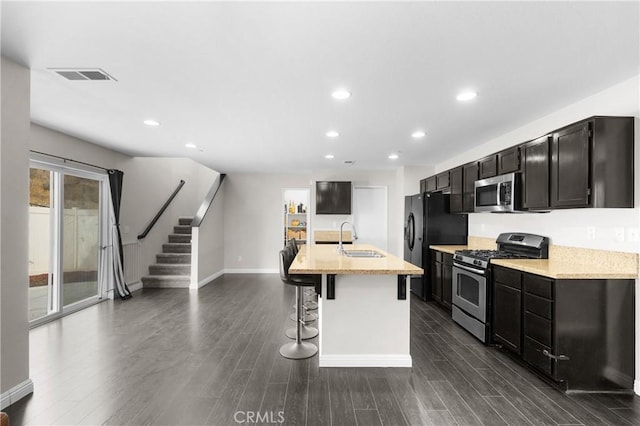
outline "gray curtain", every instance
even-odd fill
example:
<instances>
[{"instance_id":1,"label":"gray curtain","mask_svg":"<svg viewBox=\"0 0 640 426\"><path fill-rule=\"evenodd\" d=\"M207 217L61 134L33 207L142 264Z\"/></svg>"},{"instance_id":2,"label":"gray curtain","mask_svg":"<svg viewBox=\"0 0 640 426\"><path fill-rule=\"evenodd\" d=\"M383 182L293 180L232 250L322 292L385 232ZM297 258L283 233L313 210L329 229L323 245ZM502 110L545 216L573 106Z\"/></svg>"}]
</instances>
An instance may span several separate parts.
<instances>
[{"instance_id":1,"label":"gray curtain","mask_svg":"<svg viewBox=\"0 0 640 426\"><path fill-rule=\"evenodd\" d=\"M127 299L132 297L131 293L126 285L124 277L124 262L122 246L122 242L119 222L122 191L123 172L119 170L108 170L111 196L111 209L110 213L112 216L111 239L112 243L107 249L111 250L111 264L114 288L121 299Z\"/></svg>"}]
</instances>

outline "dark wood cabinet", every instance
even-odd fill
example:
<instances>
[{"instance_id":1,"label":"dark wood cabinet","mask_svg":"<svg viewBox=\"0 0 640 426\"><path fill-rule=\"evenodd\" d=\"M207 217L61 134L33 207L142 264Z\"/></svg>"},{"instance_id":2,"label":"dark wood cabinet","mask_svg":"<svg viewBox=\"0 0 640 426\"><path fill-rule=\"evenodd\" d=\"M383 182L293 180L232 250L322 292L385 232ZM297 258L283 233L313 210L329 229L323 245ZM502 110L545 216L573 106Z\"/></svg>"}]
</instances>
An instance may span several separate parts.
<instances>
[{"instance_id":1,"label":"dark wood cabinet","mask_svg":"<svg viewBox=\"0 0 640 426\"><path fill-rule=\"evenodd\" d=\"M494 299L492 332L493 340L519 356L530 366L562 385L568 390L616 390L632 388L634 377L634 279L554 279L494 265L492 269Z\"/></svg>"},{"instance_id":2,"label":"dark wood cabinet","mask_svg":"<svg viewBox=\"0 0 640 426\"><path fill-rule=\"evenodd\" d=\"M440 173L435 176L436 178L436 190L441 190L447 188L449 188L450 184L450 179L449 172L447 169L447 171Z\"/></svg>"},{"instance_id":3,"label":"dark wood cabinet","mask_svg":"<svg viewBox=\"0 0 640 426\"><path fill-rule=\"evenodd\" d=\"M452 293L452 277L453 255L448 253L432 250L431 253L431 278L432 298L442 306L451 311Z\"/></svg>"},{"instance_id":4,"label":"dark wood cabinet","mask_svg":"<svg viewBox=\"0 0 640 426\"><path fill-rule=\"evenodd\" d=\"M526 210L537 211L553 209L590 207L603 208L632 208L634 204L634 117L612 117L594 116L563 128L535 140L507 149L474 162L443 172L420 181L421 192L430 192L451 189L450 211L456 213L462 212L467 213L474 212L475 181L511 172L521 172L522 207Z\"/></svg>"},{"instance_id":5,"label":"dark wood cabinet","mask_svg":"<svg viewBox=\"0 0 640 426\"><path fill-rule=\"evenodd\" d=\"M425 179L424 182L424 191L422 192L431 192L435 191L437 187L436 182L436 176L432 176L430 177Z\"/></svg>"},{"instance_id":6,"label":"dark wood cabinet","mask_svg":"<svg viewBox=\"0 0 640 426\"><path fill-rule=\"evenodd\" d=\"M431 255L431 281L432 299L442 304L442 252L432 250Z\"/></svg>"},{"instance_id":7,"label":"dark wood cabinet","mask_svg":"<svg viewBox=\"0 0 640 426\"><path fill-rule=\"evenodd\" d=\"M516 146L502 151L497 154L497 175L520 171L520 146Z\"/></svg>"},{"instance_id":8,"label":"dark wood cabinet","mask_svg":"<svg viewBox=\"0 0 640 426\"><path fill-rule=\"evenodd\" d=\"M493 321L493 337L494 341L501 344L507 349L520 355L522 351L522 330L521 326L522 316L521 272L498 267L494 267L494 281L493 288L494 298Z\"/></svg>"},{"instance_id":9,"label":"dark wood cabinet","mask_svg":"<svg viewBox=\"0 0 640 426\"><path fill-rule=\"evenodd\" d=\"M523 208L530 210L544 210L549 209L550 205L549 200L550 178L550 159L549 155L550 141L551 137L548 135L525 144L521 147L522 159L522 196Z\"/></svg>"},{"instance_id":10,"label":"dark wood cabinet","mask_svg":"<svg viewBox=\"0 0 640 426\"><path fill-rule=\"evenodd\" d=\"M551 176L550 205L553 208L600 207L612 208L633 207L633 187L634 165L633 142L634 138L633 117L593 117L554 132L551 147Z\"/></svg>"},{"instance_id":11,"label":"dark wood cabinet","mask_svg":"<svg viewBox=\"0 0 640 426\"><path fill-rule=\"evenodd\" d=\"M450 183L450 213L463 213L463 172L462 167L458 167L453 169L449 171Z\"/></svg>"},{"instance_id":12,"label":"dark wood cabinet","mask_svg":"<svg viewBox=\"0 0 640 426\"><path fill-rule=\"evenodd\" d=\"M447 253L443 253L442 256L443 260L442 265L442 304L449 310L451 310L452 302L452 285L453 273L452 269L453 265L453 255Z\"/></svg>"},{"instance_id":13,"label":"dark wood cabinet","mask_svg":"<svg viewBox=\"0 0 640 426\"><path fill-rule=\"evenodd\" d=\"M479 160L479 179L489 178L497 175L497 154L494 154Z\"/></svg>"},{"instance_id":14,"label":"dark wood cabinet","mask_svg":"<svg viewBox=\"0 0 640 426\"><path fill-rule=\"evenodd\" d=\"M589 205L590 194L589 173L589 126L587 121L555 133L553 137L552 148L551 173L551 206L556 208L561 207L585 207Z\"/></svg>"},{"instance_id":15,"label":"dark wood cabinet","mask_svg":"<svg viewBox=\"0 0 640 426\"><path fill-rule=\"evenodd\" d=\"M476 161L462 166L463 172L463 212L468 213L474 212L475 206L475 181L479 179L478 170L479 172L478 162Z\"/></svg>"}]
</instances>

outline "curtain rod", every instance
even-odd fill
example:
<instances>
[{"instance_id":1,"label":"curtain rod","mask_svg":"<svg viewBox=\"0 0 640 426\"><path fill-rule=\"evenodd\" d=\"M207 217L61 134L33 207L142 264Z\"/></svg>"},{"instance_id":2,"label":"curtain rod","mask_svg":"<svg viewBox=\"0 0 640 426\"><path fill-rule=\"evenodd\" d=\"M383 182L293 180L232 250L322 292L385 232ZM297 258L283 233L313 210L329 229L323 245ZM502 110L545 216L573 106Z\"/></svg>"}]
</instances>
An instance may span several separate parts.
<instances>
[{"instance_id":1,"label":"curtain rod","mask_svg":"<svg viewBox=\"0 0 640 426\"><path fill-rule=\"evenodd\" d=\"M66 162L68 162L67 161L84 165L100 169L108 172L108 171L112 169L108 169L103 167L88 163L71 159L55 155L37 151L33 150L30 150L31 153L39 154L43 155L60 159Z\"/></svg>"}]
</instances>

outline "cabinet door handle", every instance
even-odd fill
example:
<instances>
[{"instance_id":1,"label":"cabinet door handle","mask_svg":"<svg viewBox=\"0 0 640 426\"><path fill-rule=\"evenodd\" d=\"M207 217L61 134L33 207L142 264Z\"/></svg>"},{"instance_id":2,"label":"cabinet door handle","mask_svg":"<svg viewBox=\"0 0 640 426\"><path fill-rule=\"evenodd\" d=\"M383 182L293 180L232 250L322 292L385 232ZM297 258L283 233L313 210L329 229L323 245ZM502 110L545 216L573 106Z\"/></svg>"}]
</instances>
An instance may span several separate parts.
<instances>
[{"instance_id":1,"label":"cabinet door handle","mask_svg":"<svg viewBox=\"0 0 640 426\"><path fill-rule=\"evenodd\" d=\"M547 350L546 349L542 351L542 354L554 360L561 361L568 361L570 358L568 356L564 355L557 355L557 356L552 354Z\"/></svg>"}]
</instances>

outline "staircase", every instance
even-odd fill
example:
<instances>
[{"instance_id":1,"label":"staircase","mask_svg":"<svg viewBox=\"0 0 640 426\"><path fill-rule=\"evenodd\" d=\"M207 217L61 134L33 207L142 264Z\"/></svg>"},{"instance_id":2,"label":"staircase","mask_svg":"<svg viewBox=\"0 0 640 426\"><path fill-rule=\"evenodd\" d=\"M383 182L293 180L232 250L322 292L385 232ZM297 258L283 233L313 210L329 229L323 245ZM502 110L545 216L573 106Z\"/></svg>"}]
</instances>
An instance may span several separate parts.
<instances>
[{"instance_id":1,"label":"staircase","mask_svg":"<svg viewBox=\"0 0 640 426\"><path fill-rule=\"evenodd\" d=\"M174 233L168 235L168 243L162 244L163 252L156 255L156 259L157 263L149 266L149 275L141 277L144 288L188 288L190 283L191 263L191 223L194 218L186 217L180 217L178 220L178 225L174 227Z\"/></svg>"}]
</instances>

